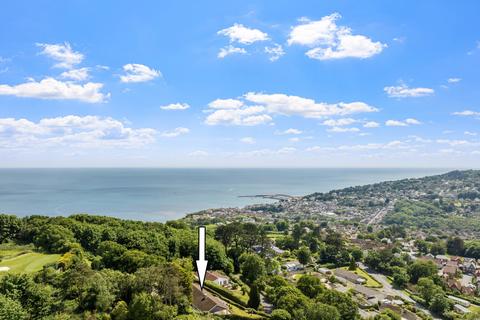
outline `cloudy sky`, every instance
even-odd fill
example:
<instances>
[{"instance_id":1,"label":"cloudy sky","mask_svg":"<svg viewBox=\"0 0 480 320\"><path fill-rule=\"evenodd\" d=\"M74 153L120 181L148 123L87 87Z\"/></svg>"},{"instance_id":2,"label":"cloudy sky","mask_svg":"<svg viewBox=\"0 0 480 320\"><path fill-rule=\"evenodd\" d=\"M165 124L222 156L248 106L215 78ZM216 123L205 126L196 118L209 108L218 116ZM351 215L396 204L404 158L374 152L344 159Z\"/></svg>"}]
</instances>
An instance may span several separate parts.
<instances>
[{"instance_id":1,"label":"cloudy sky","mask_svg":"<svg viewBox=\"0 0 480 320\"><path fill-rule=\"evenodd\" d=\"M386 4L382 1L207 1L137 2L133 5L116 1L18 1L3 4L0 13L0 167L154 166L163 167L480 167L480 21L477 16L480 9L479 1L397 1Z\"/></svg>"}]
</instances>

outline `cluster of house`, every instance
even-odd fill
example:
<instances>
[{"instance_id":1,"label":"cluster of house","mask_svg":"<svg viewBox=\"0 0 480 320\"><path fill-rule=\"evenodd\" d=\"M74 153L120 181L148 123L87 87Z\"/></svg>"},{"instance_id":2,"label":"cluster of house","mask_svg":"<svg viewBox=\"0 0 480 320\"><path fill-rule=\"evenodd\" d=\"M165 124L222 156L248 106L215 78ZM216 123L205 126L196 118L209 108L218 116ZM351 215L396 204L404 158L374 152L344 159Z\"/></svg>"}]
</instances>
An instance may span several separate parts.
<instances>
[{"instance_id":1,"label":"cluster of house","mask_svg":"<svg viewBox=\"0 0 480 320\"><path fill-rule=\"evenodd\" d=\"M471 296L480 295L480 261L476 261L475 259L455 256L450 257L443 255L436 255L428 254L422 259L433 261L437 266L439 270L439 274L444 280L449 288L460 293Z\"/></svg>"},{"instance_id":2,"label":"cluster of house","mask_svg":"<svg viewBox=\"0 0 480 320\"><path fill-rule=\"evenodd\" d=\"M360 307L367 308L378 305L380 310L389 309L402 316L402 319L413 320L417 320L418 318L416 314L404 308L404 302L396 297L365 286L367 280L363 277L356 274L350 271L342 269L335 269L334 274L339 281L344 283L348 281L352 283L355 292L363 297L363 299L358 300ZM323 268L319 270L321 274L327 275L332 274L330 270Z\"/></svg>"}]
</instances>

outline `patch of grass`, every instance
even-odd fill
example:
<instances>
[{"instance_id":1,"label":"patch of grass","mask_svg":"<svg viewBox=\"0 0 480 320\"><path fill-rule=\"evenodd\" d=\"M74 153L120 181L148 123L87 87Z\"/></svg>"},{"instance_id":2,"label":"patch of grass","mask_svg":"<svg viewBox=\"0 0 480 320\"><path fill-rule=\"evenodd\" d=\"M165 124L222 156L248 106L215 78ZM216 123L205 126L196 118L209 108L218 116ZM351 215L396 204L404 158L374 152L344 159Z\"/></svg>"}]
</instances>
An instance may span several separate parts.
<instances>
[{"instance_id":1,"label":"patch of grass","mask_svg":"<svg viewBox=\"0 0 480 320\"><path fill-rule=\"evenodd\" d=\"M480 312L480 306L475 305L471 305L468 309L472 312Z\"/></svg>"},{"instance_id":2,"label":"patch of grass","mask_svg":"<svg viewBox=\"0 0 480 320\"><path fill-rule=\"evenodd\" d=\"M282 232L274 231L270 231L272 232L268 232L267 235L268 238L274 240L280 239L285 237L284 233Z\"/></svg>"},{"instance_id":3,"label":"patch of grass","mask_svg":"<svg viewBox=\"0 0 480 320\"><path fill-rule=\"evenodd\" d=\"M30 252L23 250L19 249L15 250L11 249L10 250L0 251L0 256L4 256L3 260L0 263L0 267L6 267L11 268L6 272L0 272L0 275L8 273L31 273L36 272L42 269L44 265L56 262L60 257L60 255L54 254L46 254L34 252Z\"/></svg>"},{"instance_id":4,"label":"patch of grass","mask_svg":"<svg viewBox=\"0 0 480 320\"><path fill-rule=\"evenodd\" d=\"M229 305L230 311L231 313L235 315L250 319L265 319L261 315L253 314L247 312L231 304Z\"/></svg>"}]
</instances>

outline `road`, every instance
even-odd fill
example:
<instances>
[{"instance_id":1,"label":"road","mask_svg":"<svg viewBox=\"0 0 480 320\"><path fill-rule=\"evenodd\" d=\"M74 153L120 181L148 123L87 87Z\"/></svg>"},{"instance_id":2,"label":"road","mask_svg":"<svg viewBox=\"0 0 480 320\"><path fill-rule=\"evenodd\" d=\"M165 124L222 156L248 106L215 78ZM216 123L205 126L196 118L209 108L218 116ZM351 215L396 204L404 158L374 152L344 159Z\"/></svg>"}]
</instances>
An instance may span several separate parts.
<instances>
[{"instance_id":1,"label":"road","mask_svg":"<svg viewBox=\"0 0 480 320\"><path fill-rule=\"evenodd\" d=\"M369 274L382 284L383 288L378 290L388 295L397 296L401 297L405 301L409 302L415 305L416 308L429 315L435 320L443 320L440 318L436 317L427 309L415 301L411 298L404 292L400 290L394 288L389 282L386 276L370 269L360 262L359 267Z\"/></svg>"},{"instance_id":2,"label":"road","mask_svg":"<svg viewBox=\"0 0 480 320\"><path fill-rule=\"evenodd\" d=\"M391 202L390 204L380 210L368 221L367 225L375 224L380 222L389 211L393 210L394 206L394 202Z\"/></svg>"}]
</instances>

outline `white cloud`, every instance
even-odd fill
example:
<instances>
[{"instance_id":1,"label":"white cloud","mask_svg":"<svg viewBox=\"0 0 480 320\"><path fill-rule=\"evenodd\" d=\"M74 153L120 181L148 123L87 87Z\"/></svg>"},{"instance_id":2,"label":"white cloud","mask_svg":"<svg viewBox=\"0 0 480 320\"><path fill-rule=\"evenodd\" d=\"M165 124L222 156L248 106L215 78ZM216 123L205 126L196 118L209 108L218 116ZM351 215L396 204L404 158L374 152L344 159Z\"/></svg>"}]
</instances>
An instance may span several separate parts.
<instances>
[{"instance_id":1,"label":"white cloud","mask_svg":"<svg viewBox=\"0 0 480 320\"><path fill-rule=\"evenodd\" d=\"M368 121L370 122L366 122L363 126L363 127L368 128L376 128L380 126L381 125L377 122L373 121Z\"/></svg>"},{"instance_id":2,"label":"white cloud","mask_svg":"<svg viewBox=\"0 0 480 320\"><path fill-rule=\"evenodd\" d=\"M406 126L408 125L404 122L395 120L387 120L385 124L387 126Z\"/></svg>"},{"instance_id":3,"label":"white cloud","mask_svg":"<svg viewBox=\"0 0 480 320\"><path fill-rule=\"evenodd\" d=\"M68 79L76 81L83 81L88 79L89 77L89 68L85 68L74 69L63 72L60 76L65 79Z\"/></svg>"},{"instance_id":4,"label":"white cloud","mask_svg":"<svg viewBox=\"0 0 480 320\"><path fill-rule=\"evenodd\" d=\"M473 136L477 136L477 133L475 132L465 131L464 134L466 135Z\"/></svg>"},{"instance_id":5,"label":"white cloud","mask_svg":"<svg viewBox=\"0 0 480 320\"><path fill-rule=\"evenodd\" d=\"M469 110L465 110L463 111L451 113L454 115L459 116L471 116L476 117L480 116L480 112L476 111Z\"/></svg>"},{"instance_id":6,"label":"white cloud","mask_svg":"<svg viewBox=\"0 0 480 320\"><path fill-rule=\"evenodd\" d=\"M272 118L268 115L264 114L265 108L260 106L251 106L247 107L232 109L217 109L206 118L205 123L209 125L236 125L251 126L263 124L271 122Z\"/></svg>"},{"instance_id":7,"label":"white cloud","mask_svg":"<svg viewBox=\"0 0 480 320\"><path fill-rule=\"evenodd\" d=\"M385 123L386 126L392 126L403 127L411 125L420 125L421 123L421 122L417 120L412 118L408 118L403 121L395 120L387 120Z\"/></svg>"},{"instance_id":8,"label":"white cloud","mask_svg":"<svg viewBox=\"0 0 480 320\"><path fill-rule=\"evenodd\" d=\"M301 139L297 137L292 137L294 138L289 138L288 141L294 143L299 142Z\"/></svg>"},{"instance_id":9,"label":"white cloud","mask_svg":"<svg viewBox=\"0 0 480 320\"><path fill-rule=\"evenodd\" d=\"M123 68L125 75L120 76L120 81L126 83L135 82L133 83L139 82L143 82L150 81L158 77L162 76L161 72L153 69L145 65L141 64L127 64L123 66Z\"/></svg>"},{"instance_id":10,"label":"white cloud","mask_svg":"<svg viewBox=\"0 0 480 320\"><path fill-rule=\"evenodd\" d=\"M249 92L243 96L244 101L236 99L218 99L209 103L209 109L204 112L210 112L205 122L210 125L222 124L241 125L255 125L269 123L273 120L270 115L296 115L308 118L319 118L337 115L346 115L364 112L374 112L379 110L362 102L345 103L341 102L336 104L318 103L313 100L296 96L290 96L283 94L268 94Z\"/></svg>"},{"instance_id":11,"label":"white cloud","mask_svg":"<svg viewBox=\"0 0 480 320\"><path fill-rule=\"evenodd\" d=\"M405 120L405 123L412 125L420 125L421 123L421 122L417 120L412 118L409 118Z\"/></svg>"},{"instance_id":12,"label":"white cloud","mask_svg":"<svg viewBox=\"0 0 480 320\"><path fill-rule=\"evenodd\" d=\"M245 138L241 138L240 141L241 142L247 144L255 144L256 142L254 138L252 137L243 137Z\"/></svg>"},{"instance_id":13,"label":"white cloud","mask_svg":"<svg viewBox=\"0 0 480 320\"><path fill-rule=\"evenodd\" d=\"M236 54L245 54L248 52L243 48L235 47L231 45L228 45L228 46L221 48L217 55L217 57L222 59L229 55Z\"/></svg>"},{"instance_id":14,"label":"white cloud","mask_svg":"<svg viewBox=\"0 0 480 320\"><path fill-rule=\"evenodd\" d=\"M257 104L265 106L268 113L287 115L299 115L308 118L319 118L337 115L346 115L367 112L375 112L379 110L362 102L355 102L347 103L341 102L333 104L329 104L321 102L317 102L312 99L305 98L297 96L281 94L267 94L251 92L244 95L246 100Z\"/></svg>"},{"instance_id":15,"label":"white cloud","mask_svg":"<svg viewBox=\"0 0 480 320\"><path fill-rule=\"evenodd\" d=\"M428 88L421 88L423 87L415 88L410 88L405 84L401 83L403 84L401 84L397 86L388 86L384 88L384 90L390 98L391 97L397 98L414 97L419 97L428 96L434 94L434 89Z\"/></svg>"},{"instance_id":16,"label":"white cloud","mask_svg":"<svg viewBox=\"0 0 480 320\"><path fill-rule=\"evenodd\" d=\"M264 48L265 53L269 54L270 55L269 60L273 62L277 60L282 56L285 54L285 53L282 46L278 44L274 44L274 45L270 47L268 46Z\"/></svg>"},{"instance_id":17,"label":"white cloud","mask_svg":"<svg viewBox=\"0 0 480 320\"><path fill-rule=\"evenodd\" d=\"M125 123L119 121L112 118L104 118L96 116L79 116L72 115L63 117L41 119L38 123L25 119L4 118L0 120L0 146L7 148L22 148L45 147L63 146L72 147L125 147L129 148L133 147L137 147L154 142L156 130L147 128L135 129L127 127Z\"/></svg>"},{"instance_id":18,"label":"white cloud","mask_svg":"<svg viewBox=\"0 0 480 320\"><path fill-rule=\"evenodd\" d=\"M460 146L464 146L471 145L471 144L469 141L465 140L457 140L443 139L439 139L435 141L439 144L446 144L452 147Z\"/></svg>"},{"instance_id":19,"label":"white cloud","mask_svg":"<svg viewBox=\"0 0 480 320\"><path fill-rule=\"evenodd\" d=\"M89 82L81 85L69 82L64 82L48 77L38 82L34 80L16 85L0 85L0 95L11 95L21 97L60 100L77 100L92 103L104 102L110 95L100 92L100 91L104 84Z\"/></svg>"},{"instance_id":20,"label":"white cloud","mask_svg":"<svg viewBox=\"0 0 480 320\"><path fill-rule=\"evenodd\" d=\"M297 44L314 48L306 52L307 56L313 59L324 60L348 58L368 58L380 53L386 46L380 42L375 42L366 36L362 35L354 35L349 27L341 26L337 26L336 21L342 17L339 13L335 13L324 17L317 21L312 21L306 18L302 18L299 25L292 27L288 41L289 45Z\"/></svg>"},{"instance_id":21,"label":"white cloud","mask_svg":"<svg viewBox=\"0 0 480 320\"><path fill-rule=\"evenodd\" d=\"M217 34L229 37L231 43L236 42L246 45L249 45L255 42L260 41L265 41L269 39L268 34L261 31L257 29L248 28L241 24L235 24L228 28L223 29L217 32Z\"/></svg>"},{"instance_id":22,"label":"white cloud","mask_svg":"<svg viewBox=\"0 0 480 320\"><path fill-rule=\"evenodd\" d=\"M212 109L236 109L240 108L245 104L241 101L236 99L216 99L208 104L208 107Z\"/></svg>"},{"instance_id":23,"label":"white cloud","mask_svg":"<svg viewBox=\"0 0 480 320\"><path fill-rule=\"evenodd\" d=\"M187 134L191 131L187 128L182 127L178 127L173 130L170 131L166 131L162 133L161 134L162 137L171 138L186 134Z\"/></svg>"},{"instance_id":24,"label":"white cloud","mask_svg":"<svg viewBox=\"0 0 480 320\"><path fill-rule=\"evenodd\" d=\"M84 57L83 53L73 51L73 50L68 42L63 43L65 44L51 44L37 43L37 47L38 46L42 48L41 54L45 55L54 60L58 62L54 67L63 68L69 69L83 61Z\"/></svg>"},{"instance_id":25,"label":"white cloud","mask_svg":"<svg viewBox=\"0 0 480 320\"><path fill-rule=\"evenodd\" d=\"M333 119L325 120L322 124L326 126L335 127L346 126L357 122L357 120L350 118L342 118L338 119Z\"/></svg>"},{"instance_id":26,"label":"white cloud","mask_svg":"<svg viewBox=\"0 0 480 320\"><path fill-rule=\"evenodd\" d=\"M186 103L173 103L171 104L166 105L159 107L163 110L185 110L191 107L190 106L190 105Z\"/></svg>"},{"instance_id":27,"label":"white cloud","mask_svg":"<svg viewBox=\"0 0 480 320\"><path fill-rule=\"evenodd\" d=\"M457 83L461 81L463 79L459 78L450 78L446 81L448 81L448 83Z\"/></svg>"},{"instance_id":28,"label":"white cloud","mask_svg":"<svg viewBox=\"0 0 480 320\"><path fill-rule=\"evenodd\" d=\"M336 127L336 126L326 130L329 132L339 133L358 132L361 130L355 127L348 128L342 127Z\"/></svg>"},{"instance_id":29,"label":"white cloud","mask_svg":"<svg viewBox=\"0 0 480 320\"><path fill-rule=\"evenodd\" d=\"M301 130L293 128L290 128L286 130L280 133L280 134L291 135L298 135L304 133Z\"/></svg>"}]
</instances>

